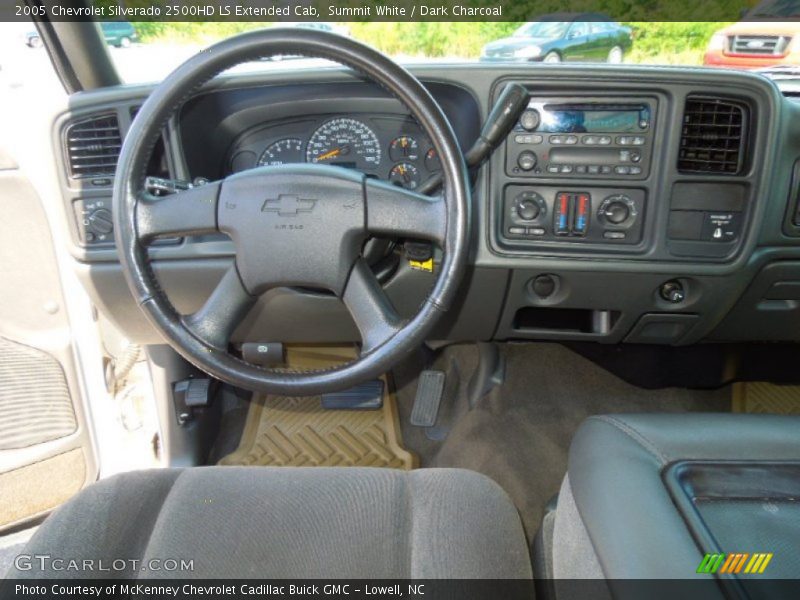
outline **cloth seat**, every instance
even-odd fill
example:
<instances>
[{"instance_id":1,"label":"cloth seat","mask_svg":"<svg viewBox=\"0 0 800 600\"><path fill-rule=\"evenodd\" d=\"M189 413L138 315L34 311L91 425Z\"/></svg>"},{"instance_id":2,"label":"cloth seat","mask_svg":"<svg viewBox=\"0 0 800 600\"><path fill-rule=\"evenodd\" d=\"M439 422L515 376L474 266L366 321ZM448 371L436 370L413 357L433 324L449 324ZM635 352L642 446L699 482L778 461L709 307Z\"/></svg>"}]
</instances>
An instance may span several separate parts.
<instances>
[{"instance_id":1,"label":"cloth seat","mask_svg":"<svg viewBox=\"0 0 800 600\"><path fill-rule=\"evenodd\" d=\"M593 417L582 423L571 444L567 474L559 494L552 533L551 554L552 575L555 579L604 578L615 581L630 579L714 579L714 575L697 571L714 541L722 553L773 553L767 574L773 578L800 577L800 504L797 500L800 480L800 417L771 415L691 414L610 415Z\"/></svg>"},{"instance_id":2,"label":"cloth seat","mask_svg":"<svg viewBox=\"0 0 800 600\"><path fill-rule=\"evenodd\" d=\"M273 578L531 578L530 558L519 515L503 490L491 480L474 472L451 469L432 469L407 472L387 469L339 468L200 467L132 472L105 479L85 489L49 517L26 546L23 555L48 555L53 559L102 561L107 565L131 561L129 568L107 572L47 568L12 568L9 578ZM192 561L191 570L171 569L170 561ZM153 559L160 560L161 570L140 571Z\"/></svg>"}]
</instances>

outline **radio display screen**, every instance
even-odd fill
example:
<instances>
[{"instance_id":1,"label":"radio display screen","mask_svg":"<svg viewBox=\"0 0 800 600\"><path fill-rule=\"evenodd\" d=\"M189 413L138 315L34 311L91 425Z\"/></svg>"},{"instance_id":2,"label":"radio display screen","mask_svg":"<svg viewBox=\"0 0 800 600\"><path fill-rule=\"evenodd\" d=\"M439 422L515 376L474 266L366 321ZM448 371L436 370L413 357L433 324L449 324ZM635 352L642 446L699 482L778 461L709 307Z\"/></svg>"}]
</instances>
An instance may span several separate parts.
<instances>
[{"instance_id":1,"label":"radio display screen","mask_svg":"<svg viewBox=\"0 0 800 600\"><path fill-rule=\"evenodd\" d=\"M625 107L624 109L586 106L586 107L555 105L544 106L538 131L549 133L620 133L639 132L648 127L648 108L637 106Z\"/></svg>"}]
</instances>

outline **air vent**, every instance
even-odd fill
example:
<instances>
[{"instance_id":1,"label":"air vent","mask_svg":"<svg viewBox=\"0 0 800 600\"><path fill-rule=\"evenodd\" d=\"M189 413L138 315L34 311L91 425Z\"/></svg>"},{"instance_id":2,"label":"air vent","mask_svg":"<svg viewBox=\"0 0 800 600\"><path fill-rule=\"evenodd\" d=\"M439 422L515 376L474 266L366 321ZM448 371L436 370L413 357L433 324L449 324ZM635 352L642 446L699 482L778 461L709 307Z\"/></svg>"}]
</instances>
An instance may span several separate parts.
<instances>
[{"instance_id":1,"label":"air vent","mask_svg":"<svg viewBox=\"0 0 800 600\"><path fill-rule=\"evenodd\" d=\"M741 104L725 100L709 98L690 98L686 100L678 165L678 170L684 173L737 174L741 172L743 165L746 130L746 120L745 107Z\"/></svg>"},{"instance_id":2,"label":"air vent","mask_svg":"<svg viewBox=\"0 0 800 600\"><path fill-rule=\"evenodd\" d=\"M79 178L114 175L116 168L122 144L117 114L110 113L76 121L69 125L66 130L66 145L71 177Z\"/></svg>"}]
</instances>

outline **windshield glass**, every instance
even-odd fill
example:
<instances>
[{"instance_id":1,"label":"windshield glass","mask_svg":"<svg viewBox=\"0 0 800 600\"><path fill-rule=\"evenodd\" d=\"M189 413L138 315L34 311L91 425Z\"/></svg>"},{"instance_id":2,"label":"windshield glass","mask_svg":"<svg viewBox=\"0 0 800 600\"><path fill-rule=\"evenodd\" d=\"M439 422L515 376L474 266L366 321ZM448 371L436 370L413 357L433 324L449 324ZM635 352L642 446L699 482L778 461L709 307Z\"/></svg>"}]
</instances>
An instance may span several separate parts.
<instances>
[{"instance_id":1,"label":"windshield glass","mask_svg":"<svg viewBox=\"0 0 800 600\"><path fill-rule=\"evenodd\" d=\"M522 26L514 33L514 37L532 37L548 39L557 39L563 37L571 23L556 21L550 22L540 22L528 23Z\"/></svg>"},{"instance_id":2,"label":"windshield glass","mask_svg":"<svg viewBox=\"0 0 800 600\"><path fill-rule=\"evenodd\" d=\"M636 65L644 64L758 70L800 66L800 20L758 19L753 15L770 14L788 14L800 4L799 0L773 0L760 4L738 22L660 22L600 20L593 14L572 21L549 17L525 23L498 21L399 21L213 22L105 21L98 29L121 78L126 83L160 82L180 64L213 43L242 32L265 27L313 28L353 38L379 50L401 64L468 63L510 63L533 66L537 64L570 63ZM8 50L2 58L2 77L16 85L52 78L52 66L34 25L14 23L14 31L3 37ZM289 55L272 57L237 67L237 71L298 70L331 66L324 61Z\"/></svg>"},{"instance_id":3,"label":"windshield glass","mask_svg":"<svg viewBox=\"0 0 800 600\"><path fill-rule=\"evenodd\" d=\"M758 19L773 18L795 18L800 16L800 4L795 0L766 0L758 5L746 14L746 18L754 18Z\"/></svg>"}]
</instances>

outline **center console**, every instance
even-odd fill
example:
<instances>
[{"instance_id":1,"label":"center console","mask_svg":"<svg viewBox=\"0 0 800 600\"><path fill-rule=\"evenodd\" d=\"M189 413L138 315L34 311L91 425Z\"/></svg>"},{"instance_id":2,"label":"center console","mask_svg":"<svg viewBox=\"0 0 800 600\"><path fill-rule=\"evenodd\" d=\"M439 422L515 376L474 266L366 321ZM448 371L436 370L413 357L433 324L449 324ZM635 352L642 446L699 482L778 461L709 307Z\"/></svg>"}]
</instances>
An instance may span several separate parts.
<instances>
[{"instance_id":1,"label":"center console","mask_svg":"<svg viewBox=\"0 0 800 600\"><path fill-rule=\"evenodd\" d=\"M500 241L505 245L522 248L555 242L564 242L577 245L592 243L626 246L641 243L644 217L647 206L646 188L642 184L650 175L654 146L657 100L651 97L627 97L623 99L599 96L549 96L532 98L505 144L505 174L509 181L503 188Z\"/></svg>"}]
</instances>

